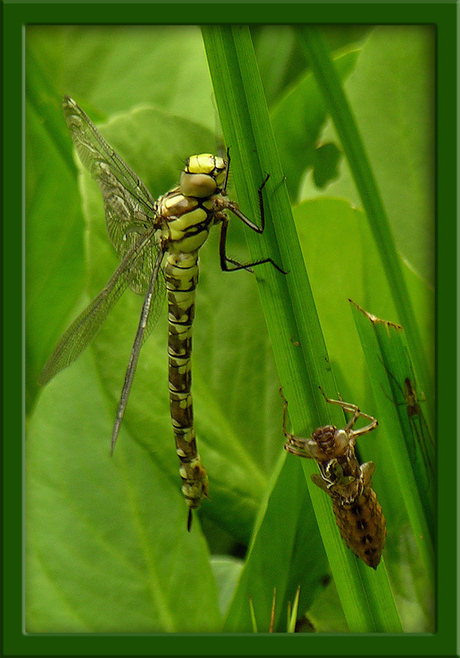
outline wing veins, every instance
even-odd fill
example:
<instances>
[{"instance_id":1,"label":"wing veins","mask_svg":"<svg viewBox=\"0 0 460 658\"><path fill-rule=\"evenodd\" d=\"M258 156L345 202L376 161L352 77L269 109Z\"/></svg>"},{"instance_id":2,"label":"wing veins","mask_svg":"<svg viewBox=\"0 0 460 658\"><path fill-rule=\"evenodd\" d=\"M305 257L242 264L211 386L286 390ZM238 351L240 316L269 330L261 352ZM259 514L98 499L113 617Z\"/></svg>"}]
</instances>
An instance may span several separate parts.
<instances>
[{"instance_id":1,"label":"wing veins","mask_svg":"<svg viewBox=\"0 0 460 658\"><path fill-rule=\"evenodd\" d=\"M125 376L124 383L120 399L115 422L112 434L111 445L111 452L113 453L129 397L140 353L144 341L144 337L149 321L149 317L153 307L152 302L163 254L159 251L153 270L145 297L140 318L129 361Z\"/></svg>"},{"instance_id":2,"label":"wing veins","mask_svg":"<svg viewBox=\"0 0 460 658\"><path fill-rule=\"evenodd\" d=\"M63 369L75 361L99 331L103 323L129 283L129 276L137 261L142 257L152 238L154 230L150 229L143 234L140 239L128 252L103 289L76 319L61 337L41 372L38 383L44 385ZM161 262L164 251L159 250L156 262Z\"/></svg>"},{"instance_id":3,"label":"wing veins","mask_svg":"<svg viewBox=\"0 0 460 658\"><path fill-rule=\"evenodd\" d=\"M101 162L107 166L119 182L148 213L155 212L155 201L145 185L133 170L120 157L104 138L88 116L74 100L67 96L63 100L64 114L71 136L81 160L85 167L100 186L104 196L106 190L100 180ZM79 120L77 123L75 117Z\"/></svg>"}]
</instances>

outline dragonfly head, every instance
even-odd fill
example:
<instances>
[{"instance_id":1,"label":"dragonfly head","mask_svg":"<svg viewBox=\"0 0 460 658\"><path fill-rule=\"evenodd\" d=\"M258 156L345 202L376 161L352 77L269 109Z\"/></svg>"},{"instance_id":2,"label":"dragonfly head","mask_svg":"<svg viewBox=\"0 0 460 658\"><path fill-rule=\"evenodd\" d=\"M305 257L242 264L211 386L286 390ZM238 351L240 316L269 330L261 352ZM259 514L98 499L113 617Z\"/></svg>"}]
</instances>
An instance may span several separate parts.
<instances>
[{"instance_id":1,"label":"dragonfly head","mask_svg":"<svg viewBox=\"0 0 460 658\"><path fill-rule=\"evenodd\" d=\"M180 191L184 196L200 198L205 198L221 191L226 179L227 164L222 158L209 154L202 154L192 156L187 159L185 167L181 175L180 184Z\"/></svg>"},{"instance_id":2,"label":"dragonfly head","mask_svg":"<svg viewBox=\"0 0 460 658\"><path fill-rule=\"evenodd\" d=\"M327 461L333 458L338 459L347 451L349 441L347 432L334 426L328 425L316 429L312 434L309 443L311 446L310 451L313 457L318 461Z\"/></svg>"}]
</instances>

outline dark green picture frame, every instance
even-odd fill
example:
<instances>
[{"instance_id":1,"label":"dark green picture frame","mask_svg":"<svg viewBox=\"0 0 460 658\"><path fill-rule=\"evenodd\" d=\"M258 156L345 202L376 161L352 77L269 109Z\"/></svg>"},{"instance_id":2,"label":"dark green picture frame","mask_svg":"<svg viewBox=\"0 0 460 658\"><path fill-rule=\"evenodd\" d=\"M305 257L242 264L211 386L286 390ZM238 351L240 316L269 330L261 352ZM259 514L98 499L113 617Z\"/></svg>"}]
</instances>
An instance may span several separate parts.
<instances>
[{"instance_id":1,"label":"dark green picture frame","mask_svg":"<svg viewBox=\"0 0 460 658\"><path fill-rule=\"evenodd\" d=\"M456 472L440 473L438 497L437 593L436 632L431 635L404 635L356 636L284 635L49 635L25 634L23 626L23 431L23 382L24 360L22 346L24 230L18 199L22 199L24 76L24 27L31 24L106 23L110 12L110 22L124 24L150 23L165 24L188 24L207 22L217 14L215 4L39 4L3 3L4 83L3 107L4 127L4 243L4 417L4 581L3 655L416 655L457 656L456 637L457 611ZM436 289L437 408L438 464L456 464L456 261L456 158L454 134L456 123L456 39L457 7L453 3L364 4L263 4L241 5L218 5L221 22L290 24L295 23L434 24L437 30L437 177Z\"/></svg>"}]
</instances>

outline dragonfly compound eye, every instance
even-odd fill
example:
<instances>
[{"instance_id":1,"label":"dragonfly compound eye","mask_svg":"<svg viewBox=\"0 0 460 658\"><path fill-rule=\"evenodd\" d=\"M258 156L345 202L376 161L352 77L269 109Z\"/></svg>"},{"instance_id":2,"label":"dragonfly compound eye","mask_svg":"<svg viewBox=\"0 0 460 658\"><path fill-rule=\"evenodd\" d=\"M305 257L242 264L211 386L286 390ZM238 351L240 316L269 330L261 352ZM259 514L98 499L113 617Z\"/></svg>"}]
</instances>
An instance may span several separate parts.
<instances>
[{"instance_id":1,"label":"dragonfly compound eye","mask_svg":"<svg viewBox=\"0 0 460 658\"><path fill-rule=\"evenodd\" d=\"M221 160L215 156L211 154L206 153L204 154L196 155L192 156L187 159L186 164L185 171L189 173L202 173L211 174L216 166L216 160Z\"/></svg>"},{"instance_id":2,"label":"dragonfly compound eye","mask_svg":"<svg viewBox=\"0 0 460 658\"><path fill-rule=\"evenodd\" d=\"M216 181L211 175L199 173L196 174L183 171L181 175L180 184L180 190L183 195L187 197L192 197L205 198L211 196L216 191L217 187Z\"/></svg>"}]
</instances>

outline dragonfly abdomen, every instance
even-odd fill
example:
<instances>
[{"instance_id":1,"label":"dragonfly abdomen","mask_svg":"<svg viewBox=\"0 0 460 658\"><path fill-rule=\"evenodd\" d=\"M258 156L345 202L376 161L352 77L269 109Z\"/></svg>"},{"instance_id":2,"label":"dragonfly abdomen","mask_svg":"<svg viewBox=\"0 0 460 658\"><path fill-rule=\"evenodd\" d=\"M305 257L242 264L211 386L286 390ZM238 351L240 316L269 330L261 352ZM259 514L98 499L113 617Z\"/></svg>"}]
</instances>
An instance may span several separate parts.
<instances>
[{"instance_id":1,"label":"dragonfly abdomen","mask_svg":"<svg viewBox=\"0 0 460 658\"><path fill-rule=\"evenodd\" d=\"M189 253L170 251L166 256L164 271L168 297L168 316L169 324L168 339L170 408L177 453L181 462L180 471L182 482L182 491L189 509L197 509L208 492L208 479L197 450L193 417L193 406L191 392L191 369L192 327L195 305L195 293L198 277L198 255L196 251Z\"/></svg>"},{"instance_id":2,"label":"dragonfly abdomen","mask_svg":"<svg viewBox=\"0 0 460 658\"><path fill-rule=\"evenodd\" d=\"M380 561L386 538L386 524L382 509L372 488L368 486L356 500L348 504L344 503L340 498L333 497L333 509L338 527L341 535L349 549L369 566L375 569Z\"/></svg>"}]
</instances>

